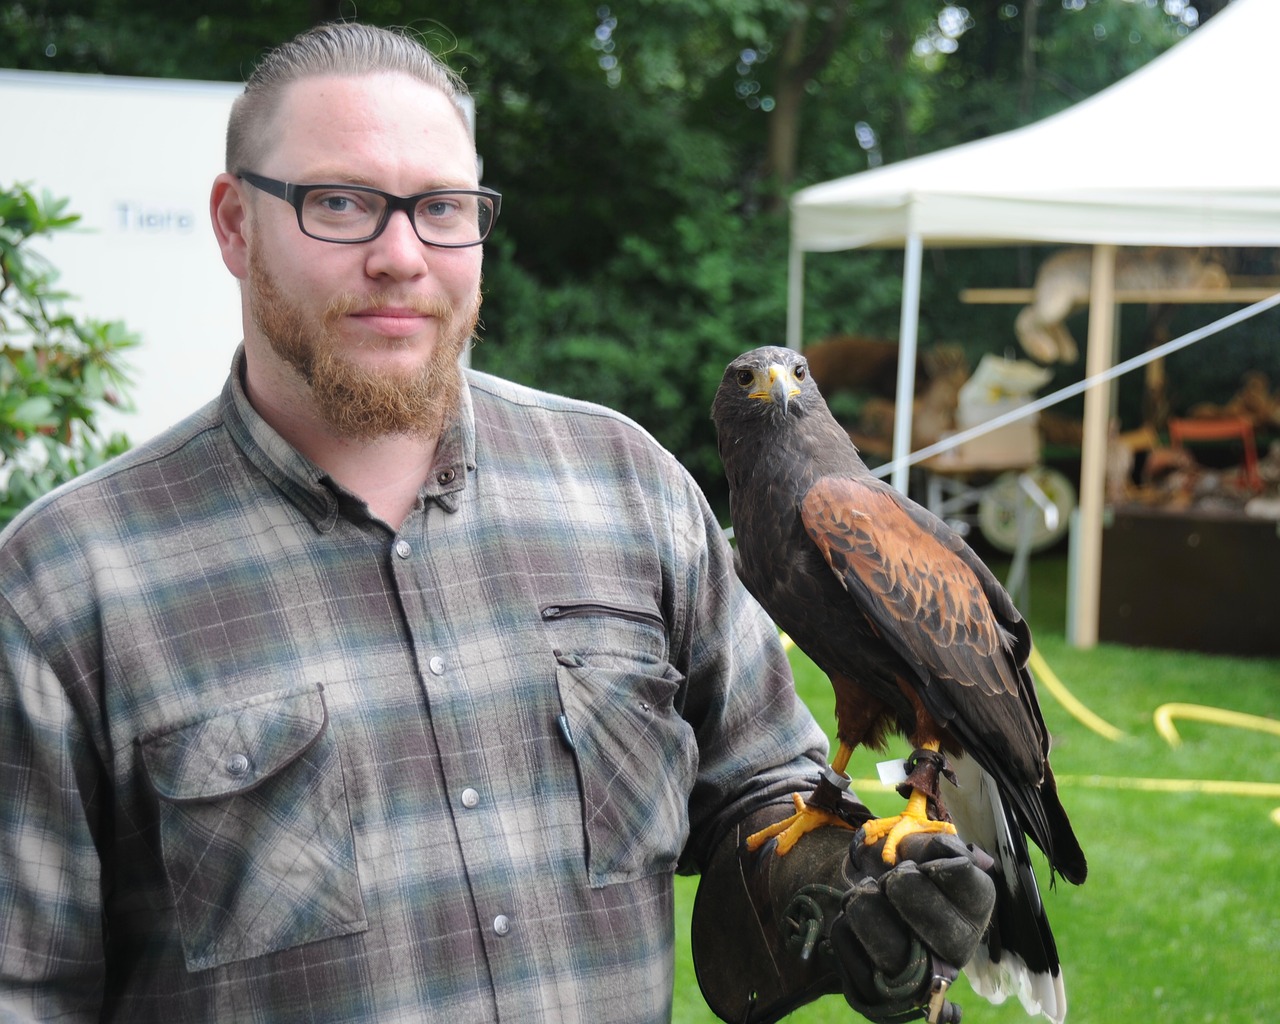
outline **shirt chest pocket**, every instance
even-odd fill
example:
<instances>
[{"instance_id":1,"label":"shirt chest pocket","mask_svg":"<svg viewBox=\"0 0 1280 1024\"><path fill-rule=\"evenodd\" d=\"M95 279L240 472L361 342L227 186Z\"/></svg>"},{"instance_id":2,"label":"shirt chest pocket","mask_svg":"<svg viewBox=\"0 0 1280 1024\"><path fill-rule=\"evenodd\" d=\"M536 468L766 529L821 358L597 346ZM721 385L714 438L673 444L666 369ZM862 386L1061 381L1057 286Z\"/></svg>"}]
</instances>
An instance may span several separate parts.
<instances>
[{"instance_id":1,"label":"shirt chest pocket","mask_svg":"<svg viewBox=\"0 0 1280 1024\"><path fill-rule=\"evenodd\" d=\"M553 634L564 737L573 749L581 795L590 885L598 887L674 870L689 833L688 800L697 772L698 756L694 732L676 708L684 677L665 660L665 635L661 616L635 603L570 602L542 608L543 621L555 624Z\"/></svg>"},{"instance_id":2,"label":"shirt chest pocket","mask_svg":"<svg viewBox=\"0 0 1280 1024\"><path fill-rule=\"evenodd\" d=\"M159 799L162 852L175 905L188 969L196 971L322 939L363 931L368 927L359 890L353 839L336 740L330 729L322 688L312 685L263 695L221 708L211 716L142 737L139 742L146 771Z\"/></svg>"}]
</instances>

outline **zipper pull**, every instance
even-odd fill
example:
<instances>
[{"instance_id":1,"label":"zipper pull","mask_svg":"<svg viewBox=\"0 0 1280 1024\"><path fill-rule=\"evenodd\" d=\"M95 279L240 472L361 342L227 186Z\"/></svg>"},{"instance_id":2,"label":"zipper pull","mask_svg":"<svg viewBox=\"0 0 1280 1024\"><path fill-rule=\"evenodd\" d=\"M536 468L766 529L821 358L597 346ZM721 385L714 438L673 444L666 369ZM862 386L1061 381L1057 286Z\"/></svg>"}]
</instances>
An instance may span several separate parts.
<instances>
[{"instance_id":1,"label":"zipper pull","mask_svg":"<svg viewBox=\"0 0 1280 1024\"><path fill-rule=\"evenodd\" d=\"M573 752L576 748L567 716L562 713L557 717L556 722L559 733L562 741L568 751Z\"/></svg>"},{"instance_id":2,"label":"zipper pull","mask_svg":"<svg viewBox=\"0 0 1280 1024\"><path fill-rule=\"evenodd\" d=\"M572 668L581 668L585 663L579 655L565 652L559 649L554 649L552 653L559 664L565 667Z\"/></svg>"}]
</instances>

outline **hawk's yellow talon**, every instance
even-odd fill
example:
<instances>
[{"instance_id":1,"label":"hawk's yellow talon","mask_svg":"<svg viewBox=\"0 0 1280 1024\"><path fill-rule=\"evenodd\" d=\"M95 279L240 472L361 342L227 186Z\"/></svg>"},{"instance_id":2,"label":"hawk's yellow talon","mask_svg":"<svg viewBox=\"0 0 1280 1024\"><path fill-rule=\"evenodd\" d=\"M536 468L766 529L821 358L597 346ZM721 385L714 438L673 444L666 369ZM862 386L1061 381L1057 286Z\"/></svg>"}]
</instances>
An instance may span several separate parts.
<instances>
[{"instance_id":1,"label":"hawk's yellow talon","mask_svg":"<svg viewBox=\"0 0 1280 1024\"><path fill-rule=\"evenodd\" d=\"M779 837L776 850L779 856L785 855L804 834L824 826L838 826L852 831L852 826L835 814L807 805L799 793L791 795L797 811L791 816L752 834L746 840L747 849L754 852L775 836Z\"/></svg>"},{"instance_id":2,"label":"hawk's yellow talon","mask_svg":"<svg viewBox=\"0 0 1280 1024\"><path fill-rule=\"evenodd\" d=\"M904 813L891 817L871 820L864 824L866 845L872 845L884 837L885 842L881 855L884 863L892 865L897 863L897 848L902 839L917 833L932 833L957 834L956 827L949 822L939 821L928 818L926 809L927 803L925 795L914 789Z\"/></svg>"}]
</instances>

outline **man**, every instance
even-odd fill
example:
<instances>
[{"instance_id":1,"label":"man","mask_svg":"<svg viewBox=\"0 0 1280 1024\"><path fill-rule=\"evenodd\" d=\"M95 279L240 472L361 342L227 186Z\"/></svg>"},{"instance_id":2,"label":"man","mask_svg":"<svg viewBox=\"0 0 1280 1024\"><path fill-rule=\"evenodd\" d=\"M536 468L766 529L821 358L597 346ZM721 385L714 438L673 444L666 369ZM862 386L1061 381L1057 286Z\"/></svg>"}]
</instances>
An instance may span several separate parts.
<instances>
[{"instance_id":1,"label":"man","mask_svg":"<svg viewBox=\"0 0 1280 1024\"><path fill-rule=\"evenodd\" d=\"M242 283L244 339L221 397L157 439L37 503L0 536L0 746L5 760L0 851L0 1007L5 1019L148 1021L644 1021L670 1017L673 970L672 872L704 869L716 899L697 913L700 974L720 1013L754 1003L760 1020L825 991L841 991L870 1015L890 1020L926 1001L937 937L910 930L848 848L852 833L830 828L784 859L738 854L742 830L786 815L791 791L813 787L826 742L794 695L774 630L734 579L730 554L702 497L678 464L635 425L610 412L457 369L479 314L482 243L499 213L500 197L481 188L457 79L412 39L347 23L317 28L270 54L252 76L229 121L227 169L213 183L210 214L225 264ZM986 926L981 874L961 849L925 855L960 868L961 886L932 887L915 905L966 933ZM811 881L825 894L817 955L782 951L785 903ZM875 980L907 971L897 996L876 992Z\"/></svg>"}]
</instances>

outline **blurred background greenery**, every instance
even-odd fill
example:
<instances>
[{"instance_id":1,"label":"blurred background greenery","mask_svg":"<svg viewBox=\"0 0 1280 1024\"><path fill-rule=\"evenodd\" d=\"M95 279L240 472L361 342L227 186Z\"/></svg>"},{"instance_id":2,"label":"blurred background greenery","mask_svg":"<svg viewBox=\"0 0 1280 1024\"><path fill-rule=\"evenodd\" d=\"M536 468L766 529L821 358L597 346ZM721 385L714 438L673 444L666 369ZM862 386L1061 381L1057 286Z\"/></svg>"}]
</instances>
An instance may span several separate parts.
<instances>
[{"instance_id":1,"label":"blurred background greenery","mask_svg":"<svg viewBox=\"0 0 1280 1024\"><path fill-rule=\"evenodd\" d=\"M474 95L485 182L505 193L503 220L487 251L483 340L473 355L476 366L558 392L599 400L634 416L684 461L718 507L723 508L723 484L708 415L710 398L726 361L745 349L783 340L787 241L786 196L796 188L1027 124L1089 96L1144 64L1226 6L1227 0L922 0L678 0L635 3L534 0L509 5L462 0L222 0L189 6L163 0L0 0L0 68L241 81L263 50L314 22L343 16L416 30L466 79ZM1043 249L930 251L922 301L920 346L956 342L973 354L1012 349L1014 307L960 305L960 288L1029 285ZM871 250L811 257L806 276L806 343L841 332L896 339L902 253ZM1280 348L1268 343L1280 319L1266 316L1168 363L1172 401L1225 401L1249 367L1280 377ZM1124 427L1138 426L1137 381L1120 389ZM1184 307L1168 329L1212 318L1196 307ZM1080 378L1079 365L1061 368L1051 388ZM1143 324L1122 334L1142 345Z\"/></svg>"}]
</instances>

